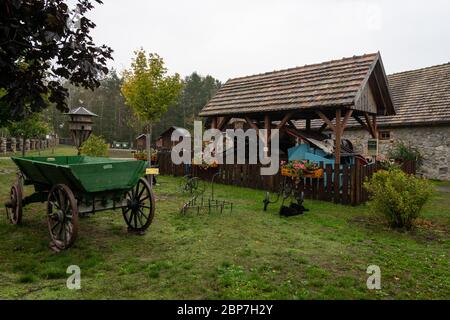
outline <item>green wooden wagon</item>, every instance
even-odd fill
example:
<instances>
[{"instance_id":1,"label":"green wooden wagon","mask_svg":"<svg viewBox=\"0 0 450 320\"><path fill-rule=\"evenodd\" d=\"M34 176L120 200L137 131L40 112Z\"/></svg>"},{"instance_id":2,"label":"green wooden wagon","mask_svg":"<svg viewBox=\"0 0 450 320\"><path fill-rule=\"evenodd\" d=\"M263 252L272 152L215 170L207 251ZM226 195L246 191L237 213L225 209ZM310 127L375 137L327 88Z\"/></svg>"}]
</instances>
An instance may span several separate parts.
<instances>
[{"instance_id":1,"label":"green wooden wagon","mask_svg":"<svg viewBox=\"0 0 450 320\"><path fill-rule=\"evenodd\" d=\"M48 228L53 246L60 250L70 247L74 242L77 236L79 215L87 215L106 210L121 209L129 231L142 232L148 228L154 218L155 202L153 193L146 179L142 178L146 165L145 161L129 160L115 160L107 158L80 156L57 156L53 157L11 157L19 169L17 181L11 187L9 200L5 205L8 217L11 223L16 224L21 223L23 207L31 203L40 202L47 202L47 214ZM23 185L34 185L34 192L30 195L24 196Z\"/></svg>"}]
</instances>

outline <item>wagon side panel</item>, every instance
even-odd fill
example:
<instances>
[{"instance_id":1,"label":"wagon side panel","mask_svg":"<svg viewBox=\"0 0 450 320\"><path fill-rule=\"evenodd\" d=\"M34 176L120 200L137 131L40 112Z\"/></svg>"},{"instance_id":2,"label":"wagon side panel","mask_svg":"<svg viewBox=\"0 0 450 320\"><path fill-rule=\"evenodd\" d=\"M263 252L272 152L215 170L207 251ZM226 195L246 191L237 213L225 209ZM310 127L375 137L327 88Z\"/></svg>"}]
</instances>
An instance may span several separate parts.
<instances>
[{"instance_id":1,"label":"wagon side panel","mask_svg":"<svg viewBox=\"0 0 450 320\"><path fill-rule=\"evenodd\" d=\"M145 161L125 161L123 162L88 163L77 165L72 165L70 166L72 173L77 181L80 183L87 192L95 192L111 190L125 190L129 189L137 183L139 178L143 175L145 168Z\"/></svg>"}]
</instances>

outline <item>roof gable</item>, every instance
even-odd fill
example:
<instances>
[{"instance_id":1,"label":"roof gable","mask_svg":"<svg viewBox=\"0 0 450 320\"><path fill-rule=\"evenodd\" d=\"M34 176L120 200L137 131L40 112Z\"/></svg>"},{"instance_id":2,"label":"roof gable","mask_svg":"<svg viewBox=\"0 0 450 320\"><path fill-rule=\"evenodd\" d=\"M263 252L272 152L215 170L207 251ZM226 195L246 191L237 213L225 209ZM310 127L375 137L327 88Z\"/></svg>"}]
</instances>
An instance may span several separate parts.
<instances>
[{"instance_id":1,"label":"roof gable","mask_svg":"<svg viewBox=\"0 0 450 320\"><path fill-rule=\"evenodd\" d=\"M390 126L412 124L450 123L450 62L445 64L388 75L388 79L391 90L394 103L397 111L395 116L378 117L378 126Z\"/></svg>"},{"instance_id":2,"label":"roof gable","mask_svg":"<svg viewBox=\"0 0 450 320\"><path fill-rule=\"evenodd\" d=\"M387 76L392 97L395 106L396 114L388 116L381 116L377 117L377 123L378 127L442 124L450 123L450 62L445 64L393 74ZM350 119L348 123L348 127L361 127L355 120ZM312 128L317 128L321 126L321 121L313 120L311 124ZM305 121L297 121L295 125L299 128L305 128Z\"/></svg>"},{"instance_id":3,"label":"roof gable","mask_svg":"<svg viewBox=\"0 0 450 320\"><path fill-rule=\"evenodd\" d=\"M390 95L384 70L379 53L370 54L337 60L311 65L228 80L202 110L200 116L217 116L279 111L309 109L317 108L321 109L343 107L355 109L360 108L362 104L357 104L366 86L370 86L377 103L377 113L391 114L395 113Z\"/></svg>"}]
</instances>

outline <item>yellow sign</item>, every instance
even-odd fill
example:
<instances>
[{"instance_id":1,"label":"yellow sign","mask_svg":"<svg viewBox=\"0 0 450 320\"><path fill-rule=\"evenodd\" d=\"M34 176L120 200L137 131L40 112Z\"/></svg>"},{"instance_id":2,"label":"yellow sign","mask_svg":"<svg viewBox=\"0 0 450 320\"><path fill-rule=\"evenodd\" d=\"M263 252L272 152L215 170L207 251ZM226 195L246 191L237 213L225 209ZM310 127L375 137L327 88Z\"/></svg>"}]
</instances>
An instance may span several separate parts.
<instances>
[{"instance_id":1,"label":"yellow sign","mask_svg":"<svg viewBox=\"0 0 450 320\"><path fill-rule=\"evenodd\" d=\"M146 170L146 174L149 175L159 175L159 168L147 168Z\"/></svg>"}]
</instances>

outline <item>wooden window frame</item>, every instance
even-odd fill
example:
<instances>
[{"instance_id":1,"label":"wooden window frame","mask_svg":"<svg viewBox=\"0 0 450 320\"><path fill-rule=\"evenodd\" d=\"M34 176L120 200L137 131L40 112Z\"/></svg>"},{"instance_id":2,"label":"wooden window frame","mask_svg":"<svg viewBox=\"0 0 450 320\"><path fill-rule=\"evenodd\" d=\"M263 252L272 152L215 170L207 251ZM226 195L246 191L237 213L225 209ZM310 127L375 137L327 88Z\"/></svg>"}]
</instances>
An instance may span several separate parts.
<instances>
[{"instance_id":1,"label":"wooden window frame","mask_svg":"<svg viewBox=\"0 0 450 320\"><path fill-rule=\"evenodd\" d=\"M389 130L379 130L378 135L378 139L381 141L390 141L392 138L392 132ZM385 135L387 132L388 136L386 137Z\"/></svg>"}]
</instances>

